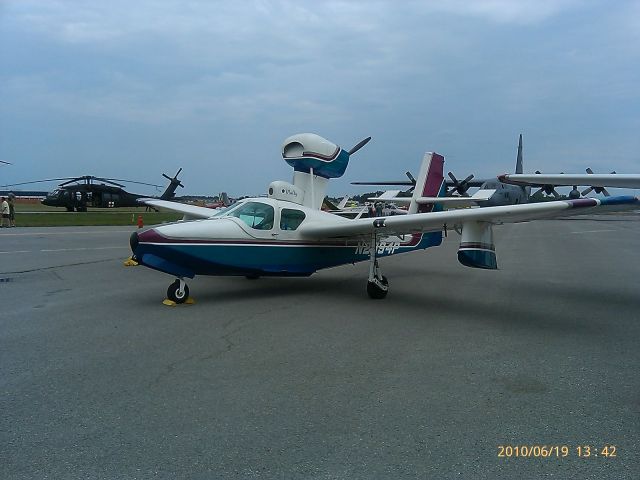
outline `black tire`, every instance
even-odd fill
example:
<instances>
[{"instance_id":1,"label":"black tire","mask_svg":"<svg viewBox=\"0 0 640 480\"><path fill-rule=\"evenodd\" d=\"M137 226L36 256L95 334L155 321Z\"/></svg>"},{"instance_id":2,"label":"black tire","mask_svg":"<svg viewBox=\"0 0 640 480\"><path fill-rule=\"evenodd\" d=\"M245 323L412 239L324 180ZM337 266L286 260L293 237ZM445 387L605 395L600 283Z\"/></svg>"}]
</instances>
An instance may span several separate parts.
<instances>
[{"instance_id":1,"label":"black tire","mask_svg":"<svg viewBox=\"0 0 640 480\"><path fill-rule=\"evenodd\" d=\"M388 293L388 289L381 289L376 283L372 282L367 282L367 292L370 298L375 299L384 299ZM388 281L386 277L382 276L381 283L388 287Z\"/></svg>"},{"instance_id":2,"label":"black tire","mask_svg":"<svg viewBox=\"0 0 640 480\"><path fill-rule=\"evenodd\" d=\"M188 285L184 284L184 290L181 296L179 290L180 286L180 282L181 281L177 280L171 284L168 288L167 293L167 298L177 304L181 304L185 302L189 297L189 290Z\"/></svg>"}]
</instances>

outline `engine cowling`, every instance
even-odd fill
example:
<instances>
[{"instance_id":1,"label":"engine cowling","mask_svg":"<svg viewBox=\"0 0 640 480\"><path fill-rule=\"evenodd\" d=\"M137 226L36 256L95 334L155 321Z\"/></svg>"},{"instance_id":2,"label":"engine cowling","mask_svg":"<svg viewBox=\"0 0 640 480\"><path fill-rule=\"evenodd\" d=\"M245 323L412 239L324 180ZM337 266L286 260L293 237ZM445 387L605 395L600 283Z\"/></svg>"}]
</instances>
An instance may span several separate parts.
<instances>
[{"instance_id":1,"label":"engine cowling","mask_svg":"<svg viewBox=\"0 0 640 480\"><path fill-rule=\"evenodd\" d=\"M283 142L282 149L282 156L285 161L294 168L294 171L299 172L310 173L313 169L313 174L326 178L337 178L343 175L347 167L349 160L349 153L333 143L318 135L310 133L305 133L290 136Z\"/></svg>"},{"instance_id":2,"label":"engine cowling","mask_svg":"<svg viewBox=\"0 0 640 480\"><path fill-rule=\"evenodd\" d=\"M497 269L497 262L494 242L493 239L492 224L485 222L466 222L462 224L461 240L457 254L459 262L464 265L472 268L493 269Z\"/></svg>"}]
</instances>

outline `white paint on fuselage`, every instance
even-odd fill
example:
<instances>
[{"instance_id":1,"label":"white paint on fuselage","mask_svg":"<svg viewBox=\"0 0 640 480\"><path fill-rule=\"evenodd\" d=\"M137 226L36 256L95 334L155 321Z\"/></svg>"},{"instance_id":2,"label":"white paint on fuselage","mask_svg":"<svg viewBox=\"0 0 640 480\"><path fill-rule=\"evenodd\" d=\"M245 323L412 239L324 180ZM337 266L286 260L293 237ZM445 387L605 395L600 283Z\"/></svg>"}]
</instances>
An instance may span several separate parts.
<instances>
[{"instance_id":1,"label":"white paint on fuselage","mask_svg":"<svg viewBox=\"0 0 640 480\"><path fill-rule=\"evenodd\" d=\"M274 240L300 240L299 230L280 230L280 215L283 208L302 211L305 215L304 222L349 222L350 220L333 214L300 205L292 202L262 197L244 199L233 207L227 210L220 215L205 219L180 222L154 227L155 231L166 237L175 239L210 240L243 240L261 238L270 238ZM230 215L238 208L248 202L254 202L269 205L274 208L274 216L273 228L266 230L253 229L240 219Z\"/></svg>"}]
</instances>

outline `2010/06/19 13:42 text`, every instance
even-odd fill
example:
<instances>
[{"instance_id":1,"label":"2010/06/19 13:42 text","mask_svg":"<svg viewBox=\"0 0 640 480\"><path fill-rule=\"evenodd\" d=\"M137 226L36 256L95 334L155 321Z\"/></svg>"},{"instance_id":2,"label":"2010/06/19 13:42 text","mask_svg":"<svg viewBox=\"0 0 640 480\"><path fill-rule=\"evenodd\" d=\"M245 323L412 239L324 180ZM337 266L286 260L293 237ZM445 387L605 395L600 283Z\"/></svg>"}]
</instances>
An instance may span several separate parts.
<instances>
[{"instance_id":1,"label":"2010/06/19 13:42 text","mask_svg":"<svg viewBox=\"0 0 640 480\"><path fill-rule=\"evenodd\" d=\"M589 458L617 458L618 450L615 445L607 445L597 446L585 444L576 446L564 445L555 445L533 444L531 445L498 445L497 457L502 458L566 458L570 457Z\"/></svg>"}]
</instances>

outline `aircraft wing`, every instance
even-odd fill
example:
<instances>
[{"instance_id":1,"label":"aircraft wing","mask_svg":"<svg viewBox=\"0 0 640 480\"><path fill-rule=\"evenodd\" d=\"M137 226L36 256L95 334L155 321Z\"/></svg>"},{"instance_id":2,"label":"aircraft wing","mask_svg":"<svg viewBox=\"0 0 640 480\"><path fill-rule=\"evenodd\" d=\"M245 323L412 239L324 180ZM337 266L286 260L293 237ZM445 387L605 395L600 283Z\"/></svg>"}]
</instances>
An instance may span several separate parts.
<instances>
[{"instance_id":1,"label":"aircraft wing","mask_svg":"<svg viewBox=\"0 0 640 480\"><path fill-rule=\"evenodd\" d=\"M631 188L635 189L640 188L640 175L632 174L506 174L498 176L498 179L504 183L525 186L541 187L546 185L561 186L587 186L598 187Z\"/></svg>"},{"instance_id":2,"label":"aircraft wing","mask_svg":"<svg viewBox=\"0 0 640 480\"><path fill-rule=\"evenodd\" d=\"M148 198L139 198L138 202L149 206L167 209L181 213L183 213L187 219L202 219L209 218L216 214L219 211L209 208L164 200Z\"/></svg>"},{"instance_id":3,"label":"aircraft wing","mask_svg":"<svg viewBox=\"0 0 640 480\"><path fill-rule=\"evenodd\" d=\"M370 218L331 223L325 222L311 222L301 225L299 229L301 236L314 239L364 236L379 233L383 235L398 235L441 230L446 227L467 222L485 222L494 224L511 223L562 216L570 216L636 209L640 207L640 197L628 196L621 196L602 199L589 198L528 204L510 205L413 214L398 216Z\"/></svg>"}]
</instances>

